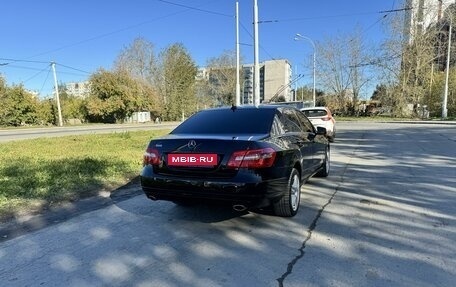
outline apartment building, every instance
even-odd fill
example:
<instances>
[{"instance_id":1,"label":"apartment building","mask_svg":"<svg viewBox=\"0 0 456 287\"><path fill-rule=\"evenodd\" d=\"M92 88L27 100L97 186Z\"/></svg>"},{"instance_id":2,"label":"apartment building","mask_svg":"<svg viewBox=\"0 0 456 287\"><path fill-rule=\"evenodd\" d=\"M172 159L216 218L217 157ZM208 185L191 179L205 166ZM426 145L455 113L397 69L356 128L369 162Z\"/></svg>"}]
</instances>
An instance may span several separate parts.
<instances>
[{"instance_id":1,"label":"apartment building","mask_svg":"<svg viewBox=\"0 0 456 287\"><path fill-rule=\"evenodd\" d=\"M292 87L291 89L292 73L291 65L286 59L281 59L279 60L271 60L260 63L260 103L267 102L274 98L282 97L287 101L292 101ZM253 77L254 73L254 64L247 64L242 66L241 89L242 96L241 103L244 104L253 104L253 99L254 81Z\"/></svg>"},{"instance_id":2,"label":"apartment building","mask_svg":"<svg viewBox=\"0 0 456 287\"><path fill-rule=\"evenodd\" d=\"M65 84L65 87L68 94L73 96L78 97L84 98L87 97L90 91L89 81L85 81L83 82L70 82Z\"/></svg>"},{"instance_id":3,"label":"apartment building","mask_svg":"<svg viewBox=\"0 0 456 287\"><path fill-rule=\"evenodd\" d=\"M431 24L435 23L441 19L446 8L451 4L455 3L455 0L405 0L405 7L407 10L405 11L404 28L404 37L405 43L410 43L413 39L415 35L419 35L425 31Z\"/></svg>"}]
</instances>

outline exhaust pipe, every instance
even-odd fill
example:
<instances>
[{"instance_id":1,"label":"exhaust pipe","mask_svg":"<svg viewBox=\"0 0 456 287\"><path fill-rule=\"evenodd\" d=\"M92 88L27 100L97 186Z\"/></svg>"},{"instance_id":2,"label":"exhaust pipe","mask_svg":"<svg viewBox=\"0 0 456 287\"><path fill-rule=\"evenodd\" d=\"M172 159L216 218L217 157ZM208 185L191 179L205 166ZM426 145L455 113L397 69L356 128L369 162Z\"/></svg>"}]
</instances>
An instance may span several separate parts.
<instances>
[{"instance_id":1,"label":"exhaust pipe","mask_svg":"<svg viewBox=\"0 0 456 287\"><path fill-rule=\"evenodd\" d=\"M243 205L239 204L235 204L237 205L233 205L233 208L234 210L239 212L247 210L247 207Z\"/></svg>"}]
</instances>

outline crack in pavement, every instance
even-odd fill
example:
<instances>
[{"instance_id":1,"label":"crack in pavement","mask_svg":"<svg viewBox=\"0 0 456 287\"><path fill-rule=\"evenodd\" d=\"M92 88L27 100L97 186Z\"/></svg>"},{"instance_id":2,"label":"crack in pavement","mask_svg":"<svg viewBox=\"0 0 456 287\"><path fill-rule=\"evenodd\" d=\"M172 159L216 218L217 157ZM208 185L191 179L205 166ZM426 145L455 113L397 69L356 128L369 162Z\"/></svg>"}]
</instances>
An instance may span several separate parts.
<instances>
[{"instance_id":1,"label":"crack in pavement","mask_svg":"<svg viewBox=\"0 0 456 287\"><path fill-rule=\"evenodd\" d=\"M308 229L308 234L301 246L298 250L299 251L299 255L297 255L289 264L288 262L287 270L281 277L277 279L278 282L280 287L284 287L283 283L287 276L291 274L294 266L304 255L305 254L304 250L306 247L307 242L309 241L312 235L313 230L315 229L316 225L322 214L324 210L332 201L338 190L338 186L336 189L329 199L327 203L322 206L319 210L316 216L310 225Z\"/></svg>"},{"instance_id":2,"label":"crack in pavement","mask_svg":"<svg viewBox=\"0 0 456 287\"><path fill-rule=\"evenodd\" d=\"M316 227L317 223L326 207L330 204L344 182L345 180L345 175L349 165L351 161L349 161L345 166L342 174L340 183L336 186L335 190L329 199L318 211L315 217L308 228L308 234L301 246L298 250L299 254L288 263L286 272L282 274L282 276L276 279L278 281L279 287L283 287L285 279L292 273L294 267L298 261L304 257L305 253L304 248L305 250L307 242L311 239L313 231ZM352 158L356 152L357 152L358 148L355 148L352 153ZM363 133L360 137L360 139L363 139L365 134ZM359 140L356 145L359 146L360 142Z\"/></svg>"}]
</instances>

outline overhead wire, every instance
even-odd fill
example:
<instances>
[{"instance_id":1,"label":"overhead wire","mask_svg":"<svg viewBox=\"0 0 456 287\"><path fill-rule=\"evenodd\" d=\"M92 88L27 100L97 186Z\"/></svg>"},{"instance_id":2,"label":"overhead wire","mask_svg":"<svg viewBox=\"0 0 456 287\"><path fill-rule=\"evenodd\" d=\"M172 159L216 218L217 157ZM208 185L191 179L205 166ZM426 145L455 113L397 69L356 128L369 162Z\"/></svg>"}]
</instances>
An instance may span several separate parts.
<instances>
[{"instance_id":1,"label":"overhead wire","mask_svg":"<svg viewBox=\"0 0 456 287\"><path fill-rule=\"evenodd\" d=\"M51 70L51 66L49 64L48 71L48 72L41 88L39 92L40 96L42 92L49 76Z\"/></svg>"},{"instance_id":2,"label":"overhead wire","mask_svg":"<svg viewBox=\"0 0 456 287\"><path fill-rule=\"evenodd\" d=\"M239 23L242 29L253 39L254 39L254 37L250 32L241 21L240 23ZM265 53L273 60L275 60L275 58L260 44L259 43L259 48ZM250 44L245 44L248 45ZM252 46L254 45L249 45Z\"/></svg>"},{"instance_id":3,"label":"overhead wire","mask_svg":"<svg viewBox=\"0 0 456 287\"><path fill-rule=\"evenodd\" d=\"M0 63L0 66L6 66L12 63L20 62L33 63L39 63L43 64L44 63L49 63L44 61L39 61L24 59L18 59L4 58L0 58L1 61L8 61L6 62Z\"/></svg>"},{"instance_id":4,"label":"overhead wire","mask_svg":"<svg viewBox=\"0 0 456 287\"><path fill-rule=\"evenodd\" d=\"M55 63L58 64L60 66L73 70L87 74L91 74L92 73L76 68L61 64L62 63Z\"/></svg>"},{"instance_id":5,"label":"overhead wire","mask_svg":"<svg viewBox=\"0 0 456 287\"><path fill-rule=\"evenodd\" d=\"M47 67L41 70L37 73L27 79L21 82L24 83L25 83L31 80L36 77L43 72L48 69L50 68Z\"/></svg>"},{"instance_id":6,"label":"overhead wire","mask_svg":"<svg viewBox=\"0 0 456 287\"><path fill-rule=\"evenodd\" d=\"M42 71L46 69L41 69L33 67L22 66L16 65L12 65L8 63L8 64L4 66L8 66L10 68L16 68L29 70ZM49 65L50 63L51 62L39 61L34 61L19 59L14 59L8 58L7 60L11 61L12 62L20 62L37 63ZM91 72L90 72L76 68L66 65L59 63L54 63L59 66L86 74L91 74ZM65 72L60 72L63 73L75 75L81 75L79 74ZM0 58L0 60L4 59L5 58Z\"/></svg>"},{"instance_id":7,"label":"overhead wire","mask_svg":"<svg viewBox=\"0 0 456 287\"><path fill-rule=\"evenodd\" d=\"M185 8L185 10L178 11L146 21L135 24L119 29L92 37L53 49L33 55L24 59L20 59L0 58L0 60L9 62L0 63L0 66L5 66L15 62L43 63L47 63L49 62L37 61L33 61L29 59L65 49L88 42L96 40L131 29L164 19L192 10L215 15L226 17L234 18L234 16L229 14L199 8L205 5L195 6L191 6L165 0L156 0L159 2L179 7ZM411 9L409 6L401 9L394 9L382 11L361 13L357 13L334 15L315 17L309 17L286 19L268 20L258 21L258 24L269 23L289 22L294 21L300 21L341 17L350 17L359 15L363 15L383 13L392 13ZM272 59L275 58L261 45L259 45L261 50L265 53ZM241 28L246 31L249 36L253 39L253 35L249 31L241 22L240 24ZM370 29L383 19L386 18L387 14L366 29L366 31ZM59 64L64 67L76 70L83 73L90 74L89 72Z\"/></svg>"},{"instance_id":8,"label":"overhead wire","mask_svg":"<svg viewBox=\"0 0 456 287\"><path fill-rule=\"evenodd\" d=\"M324 19L339 18L348 17L359 16L375 14L381 14L393 12L398 12L411 9L410 7L406 7L404 8L398 9L394 9L382 11L369 12L357 13L344 14L330 15L324 16L306 17L298 18L282 19L264 20L257 22L260 24L270 23L291 22L299 21L318 20Z\"/></svg>"},{"instance_id":9,"label":"overhead wire","mask_svg":"<svg viewBox=\"0 0 456 287\"><path fill-rule=\"evenodd\" d=\"M193 10L210 14L228 17L233 18L236 16L232 15L208 10L197 8L202 6L204 6L203 5L196 7L194 7L177 3L169 1L162 0L158 0L156 1L160 2L176 6L186 8L190 10Z\"/></svg>"},{"instance_id":10,"label":"overhead wire","mask_svg":"<svg viewBox=\"0 0 456 287\"><path fill-rule=\"evenodd\" d=\"M393 8L389 10L380 11L377 13L384 13L384 15L372 24L362 31L363 34L385 19L391 13L401 12L413 9L412 7L406 7L398 9L394 9L394 5L393 3ZM390 56L386 56L375 59L368 62L355 64L354 65L350 65L349 68L353 68L369 66L377 65L386 60L394 60L401 57L399 56L401 55L394 55Z\"/></svg>"}]
</instances>

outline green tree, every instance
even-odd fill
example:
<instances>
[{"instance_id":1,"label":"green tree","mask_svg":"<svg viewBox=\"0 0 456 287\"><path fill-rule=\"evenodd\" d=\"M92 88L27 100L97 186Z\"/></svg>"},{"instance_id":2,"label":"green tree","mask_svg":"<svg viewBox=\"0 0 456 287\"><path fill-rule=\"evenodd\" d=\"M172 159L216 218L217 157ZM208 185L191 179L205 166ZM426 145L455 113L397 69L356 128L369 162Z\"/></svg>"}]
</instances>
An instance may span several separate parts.
<instances>
[{"instance_id":1,"label":"green tree","mask_svg":"<svg viewBox=\"0 0 456 287\"><path fill-rule=\"evenodd\" d=\"M138 80L133 79L129 74L123 71L112 72L104 70L100 70L91 76L90 80L91 91L87 101L86 109L89 121L112 123L117 122L122 122L135 111L147 110L151 104L148 100L152 98L153 92L149 86Z\"/></svg>"},{"instance_id":2,"label":"green tree","mask_svg":"<svg viewBox=\"0 0 456 287\"><path fill-rule=\"evenodd\" d=\"M25 90L25 88L21 85L9 87L5 87L3 83L2 93L0 91L0 101L2 104L0 107L0 125L9 126L15 126L35 124L39 123L39 118L37 113L38 103L39 105L37 98L33 95Z\"/></svg>"},{"instance_id":3,"label":"green tree","mask_svg":"<svg viewBox=\"0 0 456 287\"><path fill-rule=\"evenodd\" d=\"M164 49L160 54L160 68L157 77L161 79L163 84L161 85L159 90L163 101L164 108L162 118L165 120L180 120L181 118L189 115L196 111L195 79L197 72L197 68L193 60L188 52L182 44L174 44Z\"/></svg>"},{"instance_id":4,"label":"green tree","mask_svg":"<svg viewBox=\"0 0 456 287\"><path fill-rule=\"evenodd\" d=\"M0 97L2 97L6 92L6 90L7 88L5 79L0 75Z\"/></svg>"},{"instance_id":5,"label":"green tree","mask_svg":"<svg viewBox=\"0 0 456 287\"><path fill-rule=\"evenodd\" d=\"M58 120L57 119L58 115L57 114L57 107L54 100L50 99L44 99L39 102L37 109L37 113L40 125L56 125Z\"/></svg>"},{"instance_id":6,"label":"green tree","mask_svg":"<svg viewBox=\"0 0 456 287\"><path fill-rule=\"evenodd\" d=\"M64 120L74 119L78 119L84 121L87 116L86 112L85 103L86 105L84 98L76 97L72 95L68 94L66 87L63 85L59 85L59 96L62 112L62 116Z\"/></svg>"}]
</instances>

